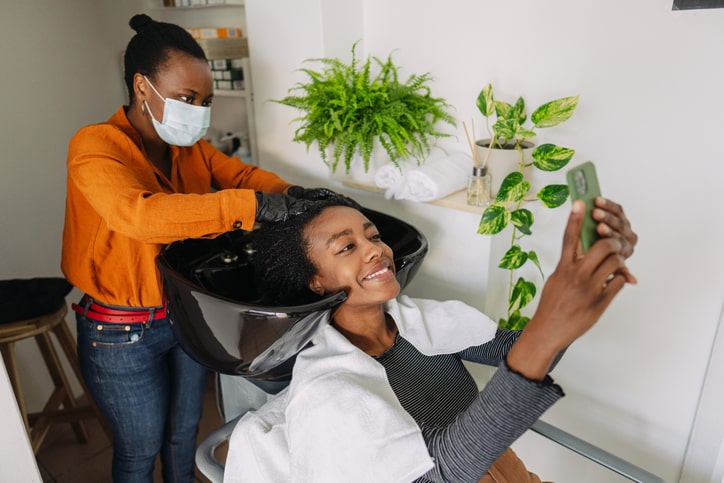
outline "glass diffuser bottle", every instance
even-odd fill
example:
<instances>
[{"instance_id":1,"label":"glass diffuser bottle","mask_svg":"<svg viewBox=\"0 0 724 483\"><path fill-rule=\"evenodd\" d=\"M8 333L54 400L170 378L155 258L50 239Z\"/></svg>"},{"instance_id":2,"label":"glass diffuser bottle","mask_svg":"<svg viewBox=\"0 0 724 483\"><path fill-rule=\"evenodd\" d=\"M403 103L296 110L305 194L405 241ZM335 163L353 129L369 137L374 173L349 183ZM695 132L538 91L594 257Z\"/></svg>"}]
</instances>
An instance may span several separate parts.
<instances>
[{"instance_id":1,"label":"glass diffuser bottle","mask_svg":"<svg viewBox=\"0 0 724 483\"><path fill-rule=\"evenodd\" d=\"M467 192L467 204L474 206L487 206L491 200L490 194L491 190L491 177L486 168L474 166L472 173L469 177Z\"/></svg>"}]
</instances>

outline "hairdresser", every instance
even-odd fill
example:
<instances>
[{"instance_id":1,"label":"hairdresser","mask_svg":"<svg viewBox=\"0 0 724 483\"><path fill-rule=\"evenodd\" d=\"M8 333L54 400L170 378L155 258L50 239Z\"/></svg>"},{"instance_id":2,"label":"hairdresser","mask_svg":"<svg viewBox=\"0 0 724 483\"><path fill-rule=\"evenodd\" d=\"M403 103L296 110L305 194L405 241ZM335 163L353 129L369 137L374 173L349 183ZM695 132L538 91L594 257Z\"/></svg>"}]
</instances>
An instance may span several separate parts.
<instances>
[{"instance_id":1,"label":"hairdresser","mask_svg":"<svg viewBox=\"0 0 724 483\"><path fill-rule=\"evenodd\" d=\"M160 277L154 261L164 244L187 238L210 238L235 229L251 230L256 221L278 221L303 211L311 199L325 198L331 191L294 186L272 173L229 157L202 139L208 127L213 93L212 75L203 50L190 34L177 25L155 21L143 14L132 17L129 24L136 33L126 48L124 62L129 104L118 109L107 121L81 128L69 142L66 209L61 265L66 278L85 294L74 307L77 319L79 360L84 380L113 431L113 482L153 482L154 461L160 453L164 482L194 482L194 451L207 377L206 369L188 357L176 343L165 310Z\"/></svg>"}]
</instances>

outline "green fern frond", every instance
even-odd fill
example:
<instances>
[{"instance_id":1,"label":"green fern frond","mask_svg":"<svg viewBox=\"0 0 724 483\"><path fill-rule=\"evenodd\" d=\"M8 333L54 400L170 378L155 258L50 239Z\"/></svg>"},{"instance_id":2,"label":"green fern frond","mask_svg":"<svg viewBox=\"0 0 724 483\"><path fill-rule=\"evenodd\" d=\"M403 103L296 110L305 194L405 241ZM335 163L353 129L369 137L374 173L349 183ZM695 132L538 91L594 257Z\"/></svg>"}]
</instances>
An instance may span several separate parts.
<instances>
[{"instance_id":1,"label":"green fern frond","mask_svg":"<svg viewBox=\"0 0 724 483\"><path fill-rule=\"evenodd\" d=\"M307 76L307 81L298 83L289 90L289 95L273 102L295 108L302 113L292 121L300 124L294 133L294 141L304 143L308 150L315 141L323 160L334 170L342 159L347 172L356 151L361 155L367 168L376 138L393 161L412 157L421 162L429 153L433 140L451 135L437 129L441 122L455 127L455 119L447 110L450 106L441 98L432 97L429 84L433 80L429 73L410 75L404 83L399 82L399 68L393 61L391 53L385 60L370 55L362 62L357 56L357 41L352 47L352 60L347 65L338 59L325 57L308 59L304 62L321 64L319 71L306 67L298 69ZM332 146L331 161L326 150Z\"/></svg>"}]
</instances>

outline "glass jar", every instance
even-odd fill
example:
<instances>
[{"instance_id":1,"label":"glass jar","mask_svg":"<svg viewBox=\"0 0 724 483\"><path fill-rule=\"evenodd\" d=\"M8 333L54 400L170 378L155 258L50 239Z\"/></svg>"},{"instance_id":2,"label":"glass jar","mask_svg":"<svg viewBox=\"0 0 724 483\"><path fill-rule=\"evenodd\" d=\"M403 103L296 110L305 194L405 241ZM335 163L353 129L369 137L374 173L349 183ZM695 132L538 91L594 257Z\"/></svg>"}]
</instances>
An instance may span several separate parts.
<instances>
[{"instance_id":1,"label":"glass jar","mask_svg":"<svg viewBox=\"0 0 724 483\"><path fill-rule=\"evenodd\" d=\"M467 192L467 204L474 206L486 206L491 203L491 198L490 194L491 190L491 177L486 168L482 167L473 167L472 174L469 176Z\"/></svg>"}]
</instances>

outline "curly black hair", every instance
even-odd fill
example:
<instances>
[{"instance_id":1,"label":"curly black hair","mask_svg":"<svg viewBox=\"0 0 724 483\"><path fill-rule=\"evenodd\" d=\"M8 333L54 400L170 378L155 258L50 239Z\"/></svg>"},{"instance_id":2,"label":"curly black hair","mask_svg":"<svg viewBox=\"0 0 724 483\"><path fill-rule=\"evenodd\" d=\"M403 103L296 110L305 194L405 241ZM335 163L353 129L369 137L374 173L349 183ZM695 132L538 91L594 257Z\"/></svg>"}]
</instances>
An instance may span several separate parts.
<instances>
[{"instance_id":1,"label":"curly black hair","mask_svg":"<svg viewBox=\"0 0 724 483\"><path fill-rule=\"evenodd\" d=\"M333 206L344 206L360 209L359 205L352 200L342 196L338 196L315 202L311 207L301 214L293 216L282 222L266 223L252 233L252 245L256 251L253 258L254 271L257 279L258 291L261 295L263 304L277 306L289 306L305 304L319 300L321 297L310 290L308 284L319 271L310 259L309 252L309 243L304 234L304 229L326 208Z\"/></svg>"},{"instance_id":2,"label":"curly black hair","mask_svg":"<svg viewBox=\"0 0 724 483\"><path fill-rule=\"evenodd\" d=\"M124 78L129 95L129 101L132 105L134 99L133 78L136 73L142 74L154 80L157 71L165 66L171 53L180 52L201 60L208 61L202 48L186 29L174 24L156 21L145 14L137 14L130 19L129 24L136 33L128 43L124 56Z\"/></svg>"}]
</instances>

